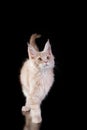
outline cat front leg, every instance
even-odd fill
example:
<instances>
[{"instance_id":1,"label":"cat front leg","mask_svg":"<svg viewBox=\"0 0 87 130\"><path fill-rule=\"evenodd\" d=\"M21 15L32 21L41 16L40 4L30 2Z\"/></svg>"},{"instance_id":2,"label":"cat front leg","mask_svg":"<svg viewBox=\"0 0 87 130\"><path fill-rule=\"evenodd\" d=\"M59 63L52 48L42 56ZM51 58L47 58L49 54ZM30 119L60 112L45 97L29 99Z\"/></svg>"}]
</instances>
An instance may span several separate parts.
<instances>
[{"instance_id":1,"label":"cat front leg","mask_svg":"<svg viewBox=\"0 0 87 130\"><path fill-rule=\"evenodd\" d=\"M40 103L36 101L38 100L35 98L34 97L31 101L30 108L31 106L31 109L30 114L32 119L32 123L40 123L42 120L41 114Z\"/></svg>"},{"instance_id":2,"label":"cat front leg","mask_svg":"<svg viewBox=\"0 0 87 130\"><path fill-rule=\"evenodd\" d=\"M40 123L42 120L41 113L40 106L36 105L33 105L31 108L30 115L31 113L32 122L35 123Z\"/></svg>"}]
</instances>

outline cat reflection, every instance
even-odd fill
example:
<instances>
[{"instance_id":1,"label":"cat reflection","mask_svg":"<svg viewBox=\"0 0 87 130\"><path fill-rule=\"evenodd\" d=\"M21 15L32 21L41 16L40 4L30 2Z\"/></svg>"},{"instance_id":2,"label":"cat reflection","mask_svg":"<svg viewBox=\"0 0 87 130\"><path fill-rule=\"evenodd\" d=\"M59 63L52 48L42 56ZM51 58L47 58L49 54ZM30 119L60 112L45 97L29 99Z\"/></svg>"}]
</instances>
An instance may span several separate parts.
<instances>
[{"instance_id":1,"label":"cat reflection","mask_svg":"<svg viewBox=\"0 0 87 130\"><path fill-rule=\"evenodd\" d=\"M25 117L25 122L23 130L40 130L41 123L32 123L30 115L30 112L22 112L22 113Z\"/></svg>"}]
</instances>

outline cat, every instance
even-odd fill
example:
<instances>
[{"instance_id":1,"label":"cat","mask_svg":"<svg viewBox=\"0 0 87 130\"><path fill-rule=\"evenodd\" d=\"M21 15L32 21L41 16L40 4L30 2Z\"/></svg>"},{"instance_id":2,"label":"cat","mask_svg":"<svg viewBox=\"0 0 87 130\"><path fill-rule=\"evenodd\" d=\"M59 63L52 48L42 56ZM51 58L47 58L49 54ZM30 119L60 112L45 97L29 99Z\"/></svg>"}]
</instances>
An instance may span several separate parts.
<instances>
[{"instance_id":1,"label":"cat","mask_svg":"<svg viewBox=\"0 0 87 130\"><path fill-rule=\"evenodd\" d=\"M40 37L40 35L36 34L32 34L30 40L30 45L28 42L28 53L29 59L26 60L23 65L20 71L20 80L22 88L23 93L26 99L25 106L22 107L22 111L29 111L30 109L30 113L32 120L33 123L40 123L42 120L41 114L41 110L40 106L43 100L46 96L51 88L54 82L54 68L55 64L54 55L53 55L49 39L47 41L44 47L43 51L39 51L38 47L36 46L35 39Z\"/></svg>"}]
</instances>

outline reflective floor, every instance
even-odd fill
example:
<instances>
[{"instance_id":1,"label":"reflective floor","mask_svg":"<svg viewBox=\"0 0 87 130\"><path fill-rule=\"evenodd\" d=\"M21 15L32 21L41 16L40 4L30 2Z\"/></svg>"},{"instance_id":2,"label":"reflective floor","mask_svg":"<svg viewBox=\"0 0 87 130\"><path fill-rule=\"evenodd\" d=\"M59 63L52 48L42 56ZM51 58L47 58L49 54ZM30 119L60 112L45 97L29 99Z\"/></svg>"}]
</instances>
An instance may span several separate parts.
<instances>
[{"instance_id":1,"label":"reflective floor","mask_svg":"<svg viewBox=\"0 0 87 130\"><path fill-rule=\"evenodd\" d=\"M23 130L40 130L41 123L37 124L32 123L31 120L30 113L28 112L22 112L23 116L24 114L25 120L25 121L24 125Z\"/></svg>"},{"instance_id":2,"label":"reflective floor","mask_svg":"<svg viewBox=\"0 0 87 130\"><path fill-rule=\"evenodd\" d=\"M52 97L51 93L52 94L51 92L48 97L44 100L41 106L41 112L42 118L42 122L38 124L32 123L30 115L30 112L22 112L21 110L21 106L24 104L21 102L20 103L19 105L19 101L22 101L24 100L20 98L18 101L18 102L17 106L15 110L17 111L15 112L16 118L16 123L15 127L16 126L15 130L56 130L62 128L66 128L65 125L68 125L69 119L70 119L69 116L71 112L69 114L69 109L67 107L67 103L65 99L64 101L64 97L63 99L61 95L61 99L55 100L55 96L54 98L50 98ZM54 96L56 93L53 95ZM54 92L53 90L52 92Z\"/></svg>"}]
</instances>

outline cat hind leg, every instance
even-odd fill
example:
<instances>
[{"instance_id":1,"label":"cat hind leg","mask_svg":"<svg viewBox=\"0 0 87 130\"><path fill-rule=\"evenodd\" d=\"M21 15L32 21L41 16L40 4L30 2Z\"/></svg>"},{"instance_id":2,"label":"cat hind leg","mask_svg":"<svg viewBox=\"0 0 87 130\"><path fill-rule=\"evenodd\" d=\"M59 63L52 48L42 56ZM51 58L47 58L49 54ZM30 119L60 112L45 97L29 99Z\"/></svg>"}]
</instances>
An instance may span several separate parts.
<instances>
[{"instance_id":1,"label":"cat hind leg","mask_svg":"<svg viewBox=\"0 0 87 130\"><path fill-rule=\"evenodd\" d=\"M22 111L26 112L30 110L30 108L26 106L22 106Z\"/></svg>"},{"instance_id":2,"label":"cat hind leg","mask_svg":"<svg viewBox=\"0 0 87 130\"><path fill-rule=\"evenodd\" d=\"M30 106L29 95L28 94L24 92L24 94L26 99L25 104L26 105L22 106L22 111L26 112L30 110Z\"/></svg>"}]
</instances>

